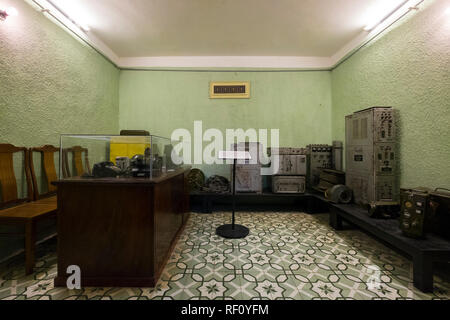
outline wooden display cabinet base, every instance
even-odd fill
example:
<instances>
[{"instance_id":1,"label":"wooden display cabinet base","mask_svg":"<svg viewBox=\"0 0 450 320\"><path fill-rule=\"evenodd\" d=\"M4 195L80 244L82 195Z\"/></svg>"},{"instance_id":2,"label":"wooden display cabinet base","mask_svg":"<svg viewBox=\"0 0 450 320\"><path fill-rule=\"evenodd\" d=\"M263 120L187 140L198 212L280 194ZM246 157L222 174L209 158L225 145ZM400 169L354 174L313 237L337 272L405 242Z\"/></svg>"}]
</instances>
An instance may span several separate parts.
<instances>
[{"instance_id":1,"label":"wooden display cabinet base","mask_svg":"<svg viewBox=\"0 0 450 320\"><path fill-rule=\"evenodd\" d=\"M58 272L54 286L65 286L68 277L67 268L72 265L80 267L81 287L154 287L188 219L189 202L188 189L186 177L189 170L185 169L154 179L86 179L76 178L59 181L55 183L58 187Z\"/></svg>"}]
</instances>

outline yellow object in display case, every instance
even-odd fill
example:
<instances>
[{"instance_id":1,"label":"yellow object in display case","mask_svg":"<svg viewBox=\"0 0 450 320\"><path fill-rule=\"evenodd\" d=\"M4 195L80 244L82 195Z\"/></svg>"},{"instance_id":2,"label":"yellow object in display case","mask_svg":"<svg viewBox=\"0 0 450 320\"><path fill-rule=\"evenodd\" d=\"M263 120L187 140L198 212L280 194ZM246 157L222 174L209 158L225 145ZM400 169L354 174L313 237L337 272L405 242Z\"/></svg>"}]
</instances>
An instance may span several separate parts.
<instances>
[{"instance_id":1,"label":"yellow object in display case","mask_svg":"<svg viewBox=\"0 0 450 320\"><path fill-rule=\"evenodd\" d=\"M144 155L146 148L151 148L150 139L149 137L138 137L123 136L119 137L115 137L111 138L110 143L110 161L116 164L116 157L127 157L131 159L134 155L139 154Z\"/></svg>"}]
</instances>

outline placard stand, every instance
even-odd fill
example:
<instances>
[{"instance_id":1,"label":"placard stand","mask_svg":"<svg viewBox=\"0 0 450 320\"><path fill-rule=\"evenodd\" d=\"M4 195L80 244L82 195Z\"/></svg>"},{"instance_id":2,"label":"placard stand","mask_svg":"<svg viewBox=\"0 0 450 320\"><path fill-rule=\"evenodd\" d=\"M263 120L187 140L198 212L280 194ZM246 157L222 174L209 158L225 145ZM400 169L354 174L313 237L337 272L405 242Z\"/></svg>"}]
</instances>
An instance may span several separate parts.
<instances>
[{"instance_id":1,"label":"placard stand","mask_svg":"<svg viewBox=\"0 0 450 320\"><path fill-rule=\"evenodd\" d=\"M232 195L232 223L223 225L216 229L216 234L225 238L232 239L236 239L245 238L249 233L249 229L246 227L235 223L235 193L236 195L235 187L236 165L237 160L251 160L251 156L249 152L245 151L219 151L219 159L228 160L233 160L233 175L232 182L233 186Z\"/></svg>"}]
</instances>

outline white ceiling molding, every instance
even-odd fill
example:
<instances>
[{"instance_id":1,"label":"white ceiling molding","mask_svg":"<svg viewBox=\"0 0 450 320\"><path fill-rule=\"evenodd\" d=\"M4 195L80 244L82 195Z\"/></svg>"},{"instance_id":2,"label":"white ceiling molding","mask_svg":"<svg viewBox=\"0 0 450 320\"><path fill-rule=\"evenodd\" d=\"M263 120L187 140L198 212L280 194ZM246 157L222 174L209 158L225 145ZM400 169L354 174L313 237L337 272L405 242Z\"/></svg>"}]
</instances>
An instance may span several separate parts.
<instances>
[{"instance_id":1,"label":"white ceiling molding","mask_svg":"<svg viewBox=\"0 0 450 320\"><path fill-rule=\"evenodd\" d=\"M170 68L252 68L259 69L263 68L278 69L322 70L326 70L330 68L332 62L331 58L325 57L305 57L267 56L176 56L170 57L155 57L119 58L119 67L127 69Z\"/></svg>"},{"instance_id":2,"label":"white ceiling molding","mask_svg":"<svg viewBox=\"0 0 450 320\"><path fill-rule=\"evenodd\" d=\"M76 35L108 59L120 69L221 69L248 69L303 70L307 71L314 70L332 70L347 58L403 17L416 9L424 0L409 0L395 12L383 21L370 32L361 30L361 33L330 57L277 56L172 56L150 57L120 57L103 42L91 32L86 32L57 10L47 0L24 0L57 24Z\"/></svg>"}]
</instances>

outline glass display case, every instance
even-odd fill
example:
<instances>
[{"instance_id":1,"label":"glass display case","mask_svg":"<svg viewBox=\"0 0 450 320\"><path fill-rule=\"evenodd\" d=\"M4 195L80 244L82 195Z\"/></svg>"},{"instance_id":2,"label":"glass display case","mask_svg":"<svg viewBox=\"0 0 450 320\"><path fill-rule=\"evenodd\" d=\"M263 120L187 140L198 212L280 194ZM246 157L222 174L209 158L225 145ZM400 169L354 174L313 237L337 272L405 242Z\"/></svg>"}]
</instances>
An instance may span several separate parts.
<instances>
[{"instance_id":1,"label":"glass display case","mask_svg":"<svg viewBox=\"0 0 450 320\"><path fill-rule=\"evenodd\" d=\"M175 171L182 166L182 158L177 156L173 151L173 147L176 142L166 138L152 135L148 136L118 136L96 135L61 135L61 141L60 145L61 149L60 174L61 179L80 178L157 178L164 174Z\"/></svg>"}]
</instances>

